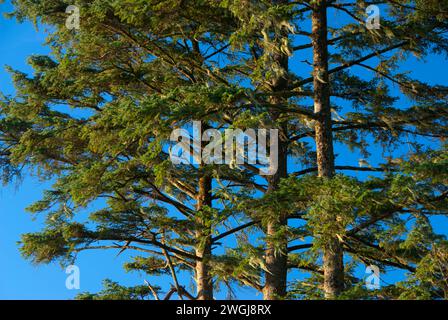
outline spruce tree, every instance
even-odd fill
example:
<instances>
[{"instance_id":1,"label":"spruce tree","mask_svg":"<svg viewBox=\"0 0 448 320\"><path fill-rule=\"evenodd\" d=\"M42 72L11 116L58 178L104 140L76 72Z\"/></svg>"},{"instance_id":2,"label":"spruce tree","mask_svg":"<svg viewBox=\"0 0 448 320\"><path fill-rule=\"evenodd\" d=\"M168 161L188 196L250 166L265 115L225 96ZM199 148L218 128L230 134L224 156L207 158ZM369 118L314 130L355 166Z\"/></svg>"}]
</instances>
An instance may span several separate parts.
<instances>
[{"instance_id":1,"label":"spruce tree","mask_svg":"<svg viewBox=\"0 0 448 320\"><path fill-rule=\"evenodd\" d=\"M194 269L199 298L212 298L211 279L252 286L267 299L302 298L446 298L446 259L448 252L446 238L433 230L433 217L447 215L447 87L422 82L400 69L411 54L421 59L432 54L447 54L447 1L328 1L246 1L79 1L82 29L75 31L65 28L67 2L53 0L35 1L16 0L16 18L38 20L57 27L49 40L54 52L52 57L31 57L36 74L31 78L15 70L14 76L19 96L2 100L2 126L6 160L37 167L43 174L58 178L55 188L31 210L48 212L55 202L60 208L49 214L48 227L41 233L24 235L23 252L38 262L48 262L100 240L126 243L108 245L122 250L138 243L159 247L155 260L153 252L127 266L150 273L163 271L158 267L165 260L164 271L173 274L170 264L179 269ZM279 129L279 168L273 176L260 176L258 167L246 164L236 169L218 165L181 166L170 163L166 149L170 132L194 120L200 120L205 128ZM364 264L406 271L406 280L373 292L365 290L356 272ZM110 198L102 210L91 215L99 228L89 231L83 223L72 222L73 205L81 207L104 196ZM238 244L219 256L212 253L214 246L234 235ZM378 27L368 19L368 6L377 5L381 14ZM127 289L109 284L105 291L94 297L111 297L109 288L115 288L119 296L129 296ZM287 277L294 269L309 275L304 281ZM360 155L359 165L342 156L352 151ZM173 207L184 217L173 217L165 205ZM224 225L231 227L219 235L211 235ZM192 296L177 285L178 295ZM236 225L227 220L230 216L240 218ZM400 146L408 144L410 151L405 153ZM75 109L61 112L65 104Z\"/></svg>"},{"instance_id":2,"label":"spruce tree","mask_svg":"<svg viewBox=\"0 0 448 320\"><path fill-rule=\"evenodd\" d=\"M15 16L20 19L31 18L57 27L48 40L53 50L52 56L34 56L29 59L36 72L32 77L11 69L18 92L14 99L5 98L2 104L5 123L24 122L16 137L7 145L11 149L9 159L37 170L43 177L56 178L53 189L46 192L42 200L30 207L31 212L46 212L48 219L44 231L23 236L21 251L36 263L48 263L56 260L72 261L80 251L98 249L136 250L145 254L126 265L128 269L142 270L150 274L171 274L178 296L203 300L213 299L212 248L217 242L211 240L230 216L238 217L238 213L227 213L225 209L213 208L212 200L217 200L212 190L213 176L223 176L220 181L246 181L251 179L240 173L208 166L173 165L165 148L173 129L199 117L204 122L208 121L206 114L231 98L234 88L223 89L220 78L203 61L212 55L200 51L211 50L220 53L219 47L226 32L218 33L222 26L213 20L227 20L221 9L204 5L202 21L192 19L201 9L193 3L184 8L192 11L188 17L168 0L162 8L156 4L147 7L147 12L135 12L132 6L123 7L120 1L104 3L83 3L83 28L76 32L66 29L65 2L55 1L29 3L17 2ZM197 291L195 296L178 283L177 271L193 271ZM108 200L85 221L80 221L76 214L102 198ZM221 116L212 112L209 121L216 121ZM215 24L217 29L214 35L205 34ZM12 129L5 127L3 136L11 135ZM237 278L248 282L243 271ZM217 85L210 88L210 76ZM86 227L89 222L94 224L94 229Z\"/></svg>"}]
</instances>

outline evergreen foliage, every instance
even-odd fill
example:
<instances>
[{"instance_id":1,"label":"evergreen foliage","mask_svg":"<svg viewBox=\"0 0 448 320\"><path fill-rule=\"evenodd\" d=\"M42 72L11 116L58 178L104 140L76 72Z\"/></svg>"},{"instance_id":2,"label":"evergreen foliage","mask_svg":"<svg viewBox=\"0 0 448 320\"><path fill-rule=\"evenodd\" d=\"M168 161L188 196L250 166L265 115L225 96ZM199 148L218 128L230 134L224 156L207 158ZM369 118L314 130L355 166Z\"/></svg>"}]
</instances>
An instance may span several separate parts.
<instances>
[{"instance_id":1,"label":"evergreen foliage","mask_svg":"<svg viewBox=\"0 0 448 320\"><path fill-rule=\"evenodd\" d=\"M151 285L126 288L107 280L101 293L79 295L79 299L136 299L159 298L161 292L187 299L211 299L223 284L229 288L248 286L263 293L265 299L448 299L448 247L446 235L434 232L434 217L448 215L448 113L447 109L448 87L423 82L401 67L412 55L421 60L432 54L447 55L448 2L437 0L352 1L150 0L75 0L81 11L81 29L67 30L65 9L72 1L59 0L14 0L14 18L52 26L47 43L53 51L49 56L30 56L29 63L34 69L33 76L10 69L18 95L0 99L0 164L6 181L24 167L55 183L29 211L46 214L46 226L42 231L22 235L21 252L35 263L72 262L80 251L103 249L135 251L135 258L124 266L128 270L171 277L172 288L161 288ZM230 166L223 164L176 165L169 160L170 133L197 120L206 128L248 128L279 129L279 171L273 176L261 176L256 165ZM404 280L373 291L366 290L358 269L375 264L383 271L402 270ZM365 24L369 3L381 7L381 28L369 30ZM179 281L179 274L193 274L196 293ZM360 156L357 164L342 155L351 152ZM335 12L342 18L332 23Z\"/></svg>"}]
</instances>

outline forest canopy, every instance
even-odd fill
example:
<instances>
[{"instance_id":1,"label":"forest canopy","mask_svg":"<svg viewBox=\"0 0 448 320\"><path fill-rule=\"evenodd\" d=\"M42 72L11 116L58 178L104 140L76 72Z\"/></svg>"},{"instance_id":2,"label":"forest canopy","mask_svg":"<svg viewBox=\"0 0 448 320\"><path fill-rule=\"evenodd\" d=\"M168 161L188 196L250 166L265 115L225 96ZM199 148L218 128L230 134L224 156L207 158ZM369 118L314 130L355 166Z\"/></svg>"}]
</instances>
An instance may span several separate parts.
<instances>
[{"instance_id":1,"label":"forest canopy","mask_svg":"<svg viewBox=\"0 0 448 320\"><path fill-rule=\"evenodd\" d=\"M237 288L250 288L267 299L448 299L448 232L435 232L437 218L448 216L448 87L414 78L411 60L420 63L435 56L446 60L448 51L448 0L351 1L347 0L188 0L13 0L14 10L8 16L47 28L49 55L30 55L28 62L34 71L30 74L9 68L17 93L0 97L0 169L5 183L32 172L53 184L28 210L46 217L42 230L23 234L19 251L33 263L75 263L79 254L95 255L96 250L112 250L116 253L133 252L122 270L161 276L162 281L128 288L110 279L101 292L79 294L78 299L173 299L210 300L223 290L233 299ZM228 155L217 149L222 161L172 161L173 146L188 139L192 154L210 155L210 145L224 144L232 150ZM400 281L366 289L364 269L374 265L381 273L400 272ZM250 129L257 133L257 152L264 148L267 160L276 162L275 170L263 171L260 162L251 160ZM245 133L242 149L226 134L230 129ZM201 123L201 140L194 138L193 123ZM175 129L184 135L172 139ZM208 129L215 137L202 135Z\"/></svg>"}]
</instances>

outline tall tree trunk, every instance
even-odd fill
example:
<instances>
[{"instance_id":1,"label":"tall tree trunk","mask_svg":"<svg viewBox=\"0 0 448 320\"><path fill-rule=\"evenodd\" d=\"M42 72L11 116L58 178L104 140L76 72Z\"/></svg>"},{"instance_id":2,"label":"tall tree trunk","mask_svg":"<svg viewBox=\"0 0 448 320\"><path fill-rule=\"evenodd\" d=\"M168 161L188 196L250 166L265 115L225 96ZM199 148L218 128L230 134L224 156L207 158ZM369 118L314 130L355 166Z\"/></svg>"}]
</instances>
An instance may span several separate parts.
<instances>
[{"instance_id":1,"label":"tall tree trunk","mask_svg":"<svg viewBox=\"0 0 448 320\"><path fill-rule=\"evenodd\" d=\"M211 257L211 233L207 225L207 215L197 218L197 222L199 226L199 230L196 231L196 238L198 242L195 254L203 260L196 262L195 272L198 300L213 300L213 287L212 278L210 274L209 261ZM210 193L212 186L212 178L205 174L199 178L199 186L196 209L199 214L203 215L202 209L203 210L205 206L210 207L212 206L212 198Z\"/></svg>"},{"instance_id":2,"label":"tall tree trunk","mask_svg":"<svg viewBox=\"0 0 448 320\"><path fill-rule=\"evenodd\" d=\"M211 193L212 187L212 178L205 172L203 163L201 162L199 169L200 176L198 184L199 184L197 199L196 210L200 215L196 221L199 228L196 232L196 255L202 259L201 261L197 261L195 267L195 274L197 290L197 300L213 300L213 285L212 278L210 274L210 268L209 264L212 254L212 249L211 232L210 228L207 224L211 217L203 212L204 207L212 208L212 197ZM199 41L195 39L191 39L193 52L196 54L198 61L204 62L203 57L201 53ZM202 153L204 146L201 140L200 149ZM205 125L205 130L208 129L208 125Z\"/></svg>"},{"instance_id":3,"label":"tall tree trunk","mask_svg":"<svg viewBox=\"0 0 448 320\"><path fill-rule=\"evenodd\" d=\"M265 262L267 270L265 278L265 284L263 288L263 296L264 300L275 300L283 298L287 292L287 238L285 236L278 239L277 233L287 226L287 218L282 211L274 213L275 218L267 223L266 230L267 242L266 240ZM287 153L288 147L286 139L288 134L286 124L281 123L279 127L278 152L278 169L276 173L268 178L268 193L278 190L280 180L287 177ZM273 59L284 71L284 76L281 76L272 83L272 88L274 92L286 90L288 86L288 56L283 53L274 53ZM269 100L273 105L280 105L286 102L285 98L277 97L274 97ZM271 111L272 120L277 121L282 114L276 110ZM275 0L274 3L283 4L289 2L285 0ZM287 38L286 32L283 36Z\"/></svg>"},{"instance_id":4,"label":"tall tree trunk","mask_svg":"<svg viewBox=\"0 0 448 320\"><path fill-rule=\"evenodd\" d=\"M312 33L314 68L314 109L315 113L318 118L315 125L315 135L317 158L318 173L320 177L329 178L333 177L335 173L332 129L331 118L330 91L328 68L327 15L327 5L325 0L319 0L314 6L312 16ZM331 299L335 298L343 291L344 279L343 250L341 245L337 237L330 237L323 249L324 290L326 298ZM330 217L333 215L328 213ZM331 223L331 219L327 222Z\"/></svg>"},{"instance_id":5,"label":"tall tree trunk","mask_svg":"<svg viewBox=\"0 0 448 320\"><path fill-rule=\"evenodd\" d=\"M265 262L267 270L265 278L265 284L263 288L263 296L264 300L275 300L280 299L286 295L287 273L287 240L286 236L279 240L276 235L279 231L287 226L287 219L283 212L274 212L276 219L268 222L266 228L266 234L267 238L265 256ZM282 142L281 134L280 132L279 143L279 149L278 170L276 174L268 178L268 193L271 192L276 191L279 185L280 179L287 176L287 150L285 142ZM276 240L270 240L274 238Z\"/></svg>"}]
</instances>

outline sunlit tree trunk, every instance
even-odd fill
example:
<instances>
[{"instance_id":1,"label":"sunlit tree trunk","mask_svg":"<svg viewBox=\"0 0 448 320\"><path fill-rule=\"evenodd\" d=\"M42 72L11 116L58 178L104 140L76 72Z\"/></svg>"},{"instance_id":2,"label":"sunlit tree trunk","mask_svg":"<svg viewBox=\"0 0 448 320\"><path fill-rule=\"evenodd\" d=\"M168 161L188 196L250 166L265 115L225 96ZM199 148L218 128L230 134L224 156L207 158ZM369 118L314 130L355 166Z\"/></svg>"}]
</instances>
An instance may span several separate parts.
<instances>
[{"instance_id":1,"label":"sunlit tree trunk","mask_svg":"<svg viewBox=\"0 0 448 320\"><path fill-rule=\"evenodd\" d=\"M330 91L328 69L327 17L327 5L325 0L321 0L316 2L313 9L312 18L312 34L314 69L314 110L317 117L315 124L315 136L317 159L318 173L320 177L327 178L333 178L335 171L331 116ZM342 246L336 236L327 238L323 251L324 290L326 298L331 299L337 297L343 289L344 277L343 254ZM326 223L331 223L331 219L325 219ZM327 216L331 217L333 213L329 212Z\"/></svg>"},{"instance_id":2,"label":"sunlit tree trunk","mask_svg":"<svg viewBox=\"0 0 448 320\"><path fill-rule=\"evenodd\" d=\"M279 238L277 234L287 226L287 219L284 212L272 212L273 219L268 222L265 230L267 238L265 256L265 262L267 270L265 278L265 284L263 290L263 296L265 300L275 300L283 298L287 292L287 240L286 235ZM287 126L283 123L279 123L278 156L278 169L276 173L268 178L268 193L278 190L280 180L287 177L287 141L284 140L287 135ZM284 75L279 77L273 81L272 86L274 92L286 90L288 85L288 56L283 53L275 53L273 57L274 61L284 70ZM273 97L270 102L274 105L280 105L286 102L286 98ZM278 122L281 113L277 111L271 111L272 120ZM277 0L276 3L281 4L288 3L284 0Z\"/></svg>"},{"instance_id":3,"label":"sunlit tree trunk","mask_svg":"<svg viewBox=\"0 0 448 320\"><path fill-rule=\"evenodd\" d=\"M196 240L198 241L196 251L196 255L203 259L196 262L195 272L197 289L197 300L213 300L213 285L210 273L209 261L211 256L211 233L207 224L207 217L199 217L197 220L199 230L196 231ZM199 180L199 186L196 209L200 215L204 215L202 210L206 207L211 207L212 203L211 195L210 193L212 185L212 181L210 177L204 174Z\"/></svg>"}]
</instances>

